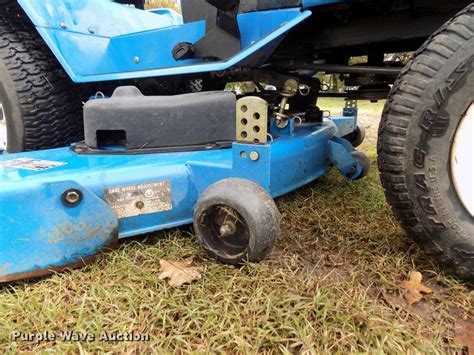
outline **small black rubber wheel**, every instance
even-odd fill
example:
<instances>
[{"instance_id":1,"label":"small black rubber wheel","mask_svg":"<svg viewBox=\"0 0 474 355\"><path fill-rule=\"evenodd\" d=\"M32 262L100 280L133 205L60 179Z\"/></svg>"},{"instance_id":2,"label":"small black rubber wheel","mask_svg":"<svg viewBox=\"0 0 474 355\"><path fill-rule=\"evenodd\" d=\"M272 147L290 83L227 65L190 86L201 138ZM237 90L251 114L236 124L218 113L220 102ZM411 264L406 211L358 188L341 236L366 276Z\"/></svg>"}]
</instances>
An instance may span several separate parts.
<instances>
[{"instance_id":1,"label":"small black rubber wheel","mask_svg":"<svg viewBox=\"0 0 474 355\"><path fill-rule=\"evenodd\" d=\"M363 173L361 175L358 179L361 179L365 177L369 174L371 166L371 162L367 155L362 152L358 151L355 151L351 152L352 157L357 160L360 165L361 165L363 169Z\"/></svg>"},{"instance_id":2,"label":"small black rubber wheel","mask_svg":"<svg viewBox=\"0 0 474 355\"><path fill-rule=\"evenodd\" d=\"M82 87L73 83L53 55L37 31L19 5L15 2L0 6L0 98L5 115L6 125L0 125L0 129L6 130L8 152L15 152L65 146L83 138L82 117L82 103L87 98Z\"/></svg>"},{"instance_id":3,"label":"small black rubber wheel","mask_svg":"<svg viewBox=\"0 0 474 355\"><path fill-rule=\"evenodd\" d=\"M378 149L381 178L389 202L407 232L423 249L448 270L467 280L474 281L474 161L474 53L474 4L471 4L436 32L422 47L397 79L385 107L379 133Z\"/></svg>"},{"instance_id":4,"label":"small black rubber wheel","mask_svg":"<svg viewBox=\"0 0 474 355\"><path fill-rule=\"evenodd\" d=\"M352 133L344 138L350 142L355 148L359 147L365 140L366 136L366 131L364 127L362 126L357 126L356 130Z\"/></svg>"},{"instance_id":5,"label":"small black rubber wheel","mask_svg":"<svg viewBox=\"0 0 474 355\"><path fill-rule=\"evenodd\" d=\"M209 187L202 195L196 204L194 216L194 226L195 232L204 248L209 255L224 263L233 264L240 264L246 262L258 262L264 259L272 249L280 230L280 215L273 199L264 189L257 184L247 180L230 178L218 182Z\"/></svg>"}]
</instances>

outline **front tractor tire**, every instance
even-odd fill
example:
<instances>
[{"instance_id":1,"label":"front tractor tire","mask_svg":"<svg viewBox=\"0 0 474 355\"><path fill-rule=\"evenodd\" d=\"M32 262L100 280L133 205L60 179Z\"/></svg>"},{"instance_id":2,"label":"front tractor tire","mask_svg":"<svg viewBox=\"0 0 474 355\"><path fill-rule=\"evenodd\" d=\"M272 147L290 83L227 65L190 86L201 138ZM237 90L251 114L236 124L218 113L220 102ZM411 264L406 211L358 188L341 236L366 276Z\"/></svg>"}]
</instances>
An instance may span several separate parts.
<instances>
[{"instance_id":1,"label":"front tractor tire","mask_svg":"<svg viewBox=\"0 0 474 355\"><path fill-rule=\"evenodd\" d=\"M5 149L9 152L16 152L65 146L82 139L83 132L82 123L82 103L86 98L82 93L80 86L74 84L65 72L19 5L16 2L0 6L0 99L5 117L6 124L0 122L0 129L4 130L0 136L5 138L0 143L0 151Z\"/></svg>"},{"instance_id":2,"label":"front tractor tire","mask_svg":"<svg viewBox=\"0 0 474 355\"><path fill-rule=\"evenodd\" d=\"M416 54L397 80L387 102L380 127L378 148L381 177L388 201L407 232L427 253L433 255L438 262L448 270L469 281L474 281L474 75L474 4L471 4L432 36Z\"/></svg>"}]
</instances>

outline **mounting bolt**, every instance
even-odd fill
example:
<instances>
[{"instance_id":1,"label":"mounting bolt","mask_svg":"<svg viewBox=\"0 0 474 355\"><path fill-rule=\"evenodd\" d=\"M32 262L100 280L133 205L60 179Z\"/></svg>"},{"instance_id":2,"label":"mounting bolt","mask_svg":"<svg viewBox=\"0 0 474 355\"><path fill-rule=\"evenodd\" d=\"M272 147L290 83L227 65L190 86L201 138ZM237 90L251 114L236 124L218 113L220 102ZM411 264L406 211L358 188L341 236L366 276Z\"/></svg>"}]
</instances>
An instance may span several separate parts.
<instances>
[{"instance_id":1,"label":"mounting bolt","mask_svg":"<svg viewBox=\"0 0 474 355\"><path fill-rule=\"evenodd\" d=\"M142 201L137 201L135 205L137 209L142 210L145 208L145 203Z\"/></svg>"},{"instance_id":2,"label":"mounting bolt","mask_svg":"<svg viewBox=\"0 0 474 355\"><path fill-rule=\"evenodd\" d=\"M135 55L134 60L135 64L139 64L140 62L140 57L136 56Z\"/></svg>"},{"instance_id":3,"label":"mounting bolt","mask_svg":"<svg viewBox=\"0 0 474 355\"><path fill-rule=\"evenodd\" d=\"M82 202L83 196L82 192L76 189L70 189L65 191L62 195L61 199L64 205L68 207L75 207L79 205Z\"/></svg>"},{"instance_id":4,"label":"mounting bolt","mask_svg":"<svg viewBox=\"0 0 474 355\"><path fill-rule=\"evenodd\" d=\"M348 179L349 178L352 178L354 174L355 174L357 170L357 166L355 166L351 167L351 168L347 174Z\"/></svg>"},{"instance_id":5,"label":"mounting bolt","mask_svg":"<svg viewBox=\"0 0 474 355\"><path fill-rule=\"evenodd\" d=\"M258 161L260 156L259 157L259 153L255 151L252 151L250 154L250 159L253 161Z\"/></svg>"},{"instance_id":6,"label":"mounting bolt","mask_svg":"<svg viewBox=\"0 0 474 355\"><path fill-rule=\"evenodd\" d=\"M233 235L236 233L236 227L234 223L230 222L226 222L221 226L219 230L220 234L221 237L225 237Z\"/></svg>"},{"instance_id":7,"label":"mounting bolt","mask_svg":"<svg viewBox=\"0 0 474 355\"><path fill-rule=\"evenodd\" d=\"M60 27L63 29L67 29L67 26L65 22L60 22Z\"/></svg>"},{"instance_id":8,"label":"mounting bolt","mask_svg":"<svg viewBox=\"0 0 474 355\"><path fill-rule=\"evenodd\" d=\"M91 27L89 27L88 30L89 33L94 34L95 32L95 30Z\"/></svg>"}]
</instances>

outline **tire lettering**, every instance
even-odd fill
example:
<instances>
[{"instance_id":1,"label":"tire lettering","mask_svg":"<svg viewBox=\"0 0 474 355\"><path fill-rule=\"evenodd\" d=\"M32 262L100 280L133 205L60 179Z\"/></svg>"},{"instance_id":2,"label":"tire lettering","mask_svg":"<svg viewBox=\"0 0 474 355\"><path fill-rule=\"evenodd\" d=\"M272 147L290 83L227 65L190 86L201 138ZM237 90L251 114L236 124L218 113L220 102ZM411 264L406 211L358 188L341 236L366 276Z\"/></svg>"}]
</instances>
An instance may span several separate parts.
<instances>
[{"instance_id":1,"label":"tire lettering","mask_svg":"<svg viewBox=\"0 0 474 355\"><path fill-rule=\"evenodd\" d=\"M434 98L439 109L441 107L445 100L446 96L443 88L441 88L437 90L434 96Z\"/></svg>"},{"instance_id":2,"label":"tire lettering","mask_svg":"<svg viewBox=\"0 0 474 355\"><path fill-rule=\"evenodd\" d=\"M434 187L433 189L432 187L433 195L436 201L442 201L443 199L442 195L439 189L437 188L439 187Z\"/></svg>"},{"instance_id":3,"label":"tire lettering","mask_svg":"<svg viewBox=\"0 0 474 355\"><path fill-rule=\"evenodd\" d=\"M449 210L446 207L442 206L441 205L440 212L439 214L444 217L449 216L450 214Z\"/></svg>"},{"instance_id":4,"label":"tire lettering","mask_svg":"<svg viewBox=\"0 0 474 355\"><path fill-rule=\"evenodd\" d=\"M438 110L433 110L432 108L428 108L423 113L419 123L420 127L431 135L431 137L441 137L445 135L449 127L450 119L449 115L440 114Z\"/></svg>"},{"instance_id":5,"label":"tire lettering","mask_svg":"<svg viewBox=\"0 0 474 355\"><path fill-rule=\"evenodd\" d=\"M440 114L439 111L446 99L446 91L451 93L467 74L472 67L474 62L474 55L473 55L466 61L461 61L455 69L445 80L447 86L438 88L434 95L433 94L434 105L425 109L420 118L419 125L423 130L429 133L429 135L424 134L420 137L420 141L414 152L414 164L416 168L423 169L425 165L424 160L429 151L429 147L428 142L430 137L440 138L446 135L450 122L450 117L446 114ZM426 149L419 148L421 147L426 147Z\"/></svg>"},{"instance_id":6,"label":"tire lettering","mask_svg":"<svg viewBox=\"0 0 474 355\"><path fill-rule=\"evenodd\" d=\"M437 173L435 168L434 167L429 169L429 181L432 183L436 183L437 181Z\"/></svg>"},{"instance_id":7,"label":"tire lettering","mask_svg":"<svg viewBox=\"0 0 474 355\"><path fill-rule=\"evenodd\" d=\"M447 90L451 93L457 85L465 76L468 72L471 65L472 67L473 58L474 60L474 55L473 55L466 61L461 61L454 71L446 80L446 83L448 83Z\"/></svg>"},{"instance_id":8,"label":"tire lettering","mask_svg":"<svg viewBox=\"0 0 474 355\"><path fill-rule=\"evenodd\" d=\"M414 153L414 165L418 168L423 169L425 165L426 151L423 150L418 147L416 147Z\"/></svg>"},{"instance_id":9,"label":"tire lettering","mask_svg":"<svg viewBox=\"0 0 474 355\"><path fill-rule=\"evenodd\" d=\"M422 190L422 191L429 192L430 190L426 179L426 175L423 173L419 174L415 174L415 176L416 186Z\"/></svg>"},{"instance_id":10,"label":"tire lettering","mask_svg":"<svg viewBox=\"0 0 474 355\"><path fill-rule=\"evenodd\" d=\"M447 229L446 225L442 222L435 219L436 218L430 217L432 218L429 218L434 228L438 231L443 231Z\"/></svg>"},{"instance_id":11,"label":"tire lettering","mask_svg":"<svg viewBox=\"0 0 474 355\"><path fill-rule=\"evenodd\" d=\"M432 198L428 196L420 196L419 199L420 204L422 208L425 213L433 215L437 215L438 214L433 204Z\"/></svg>"}]
</instances>

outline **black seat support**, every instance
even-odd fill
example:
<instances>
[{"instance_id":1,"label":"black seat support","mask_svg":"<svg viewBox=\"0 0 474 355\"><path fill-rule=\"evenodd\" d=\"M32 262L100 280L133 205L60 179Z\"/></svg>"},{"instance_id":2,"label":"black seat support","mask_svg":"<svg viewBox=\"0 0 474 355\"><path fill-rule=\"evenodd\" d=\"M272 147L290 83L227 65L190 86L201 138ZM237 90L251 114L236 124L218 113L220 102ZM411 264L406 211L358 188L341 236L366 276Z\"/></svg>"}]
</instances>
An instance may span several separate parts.
<instances>
[{"instance_id":1,"label":"black seat support","mask_svg":"<svg viewBox=\"0 0 474 355\"><path fill-rule=\"evenodd\" d=\"M178 43L173 50L173 57L177 60L187 59L193 57L202 58L227 59L238 53L241 49L241 37L237 18L239 11L241 0L206 0L207 3L212 6L208 8L206 19L206 35L200 40L194 44L186 43Z\"/></svg>"}]
</instances>

